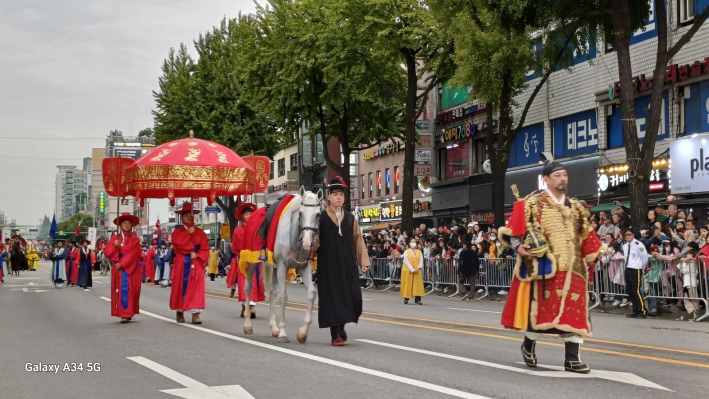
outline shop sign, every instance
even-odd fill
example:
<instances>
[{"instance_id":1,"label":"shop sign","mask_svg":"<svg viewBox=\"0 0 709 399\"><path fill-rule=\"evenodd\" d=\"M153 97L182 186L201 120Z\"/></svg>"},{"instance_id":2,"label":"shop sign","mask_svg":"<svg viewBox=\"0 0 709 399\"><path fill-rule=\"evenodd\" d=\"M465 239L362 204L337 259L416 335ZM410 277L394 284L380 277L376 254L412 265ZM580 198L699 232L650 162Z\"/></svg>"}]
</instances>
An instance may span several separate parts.
<instances>
[{"instance_id":1,"label":"shop sign","mask_svg":"<svg viewBox=\"0 0 709 399\"><path fill-rule=\"evenodd\" d=\"M563 158L586 154L593 153L598 149L598 134L596 114L596 110L589 110L562 118L553 122L554 146L556 158Z\"/></svg>"},{"instance_id":2,"label":"shop sign","mask_svg":"<svg viewBox=\"0 0 709 399\"><path fill-rule=\"evenodd\" d=\"M370 160L382 156L397 153L399 150L404 148L404 143L391 143L386 146L372 151L363 152L363 160Z\"/></svg>"},{"instance_id":3,"label":"shop sign","mask_svg":"<svg viewBox=\"0 0 709 399\"><path fill-rule=\"evenodd\" d=\"M599 158L596 156L581 159L561 162L567 170L569 177L569 184L567 190L567 196L572 197L595 196L598 194L598 174L597 170ZM513 203L516 199L510 187L514 183L518 188L519 192L523 197L534 191L543 190L545 186L542 175L543 165L529 168L507 172L505 179L505 196L504 200L506 204Z\"/></svg>"},{"instance_id":4,"label":"shop sign","mask_svg":"<svg viewBox=\"0 0 709 399\"><path fill-rule=\"evenodd\" d=\"M432 210L431 202L429 201L424 201L416 200L414 203L414 212L426 212Z\"/></svg>"},{"instance_id":5,"label":"shop sign","mask_svg":"<svg viewBox=\"0 0 709 399\"><path fill-rule=\"evenodd\" d=\"M416 132L419 133L431 133L433 132L433 128L432 124L430 120L417 120L416 123Z\"/></svg>"},{"instance_id":6,"label":"shop sign","mask_svg":"<svg viewBox=\"0 0 709 399\"><path fill-rule=\"evenodd\" d=\"M671 167L672 175L672 183L670 187L672 194L685 194L709 191L709 149L707 136L693 138L676 140L670 143L670 154L672 161Z\"/></svg>"},{"instance_id":7,"label":"shop sign","mask_svg":"<svg viewBox=\"0 0 709 399\"><path fill-rule=\"evenodd\" d=\"M665 72L665 84L675 84L705 74L709 74L709 57L705 57L703 61L695 61L691 64L679 65L675 64L667 66ZM652 79L646 77L646 73L632 78L634 90L638 92L649 91L652 87ZM620 81L615 81L613 88L613 97L620 97ZM654 76L654 70L650 75Z\"/></svg>"},{"instance_id":8,"label":"shop sign","mask_svg":"<svg viewBox=\"0 0 709 399\"><path fill-rule=\"evenodd\" d=\"M401 218L403 213L402 208L402 200L387 202L380 202L379 208L380 220L383 221L397 220Z\"/></svg>"},{"instance_id":9,"label":"shop sign","mask_svg":"<svg viewBox=\"0 0 709 399\"><path fill-rule=\"evenodd\" d=\"M366 218L378 218L380 213L380 208L378 207L373 207L375 208L362 209L362 216Z\"/></svg>"},{"instance_id":10,"label":"shop sign","mask_svg":"<svg viewBox=\"0 0 709 399\"><path fill-rule=\"evenodd\" d=\"M492 212L484 212L482 213L475 213L471 214L471 222L486 223L493 223L494 221L494 213Z\"/></svg>"},{"instance_id":11,"label":"shop sign","mask_svg":"<svg viewBox=\"0 0 709 399\"><path fill-rule=\"evenodd\" d=\"M612 195L616 196L625 194L625 190L617 191L616 188L627 188L629 178L628 165L603 167L599 169L598 184L599 195ZM653 168L649 176L650 188L652 191L665 189L665 182L669 177L667 171L669 163L664 159L653 160Z\"/></svg>"},{"instance_id":12,"label":"shop sign","mask_svg":"<svg viewBox=\"0 0 709 399\"><path fill-rule=\"evenodd\" d=\"M220 226L220 234L222 239L231 239L231 231L229 223L222 223Z\"/></svg>"},{"instance_id":13,"label":"shop sign","mask_svg":"<svg viewBox=\"0 0 709 399\"><path fill-rule=\"evenodd\" d=\"M424 150L416 149L415 152L415 162L419 162L430 163L432 160L432 150Z\"/></svg>"},{"instance_id":14,"label":"shop sign","mask_svg":"<svg viewBox=\"0 0 709 399\"><path fill-rule=\"evenodd\" d=\"M416 177L420 177L431 176L432 174L432 170L431 165L421 164L416 164L415 167L415 175Z\"/></svg>"},{"instance_id":15,"label":"shop sign","mask_svg":"<svg viewBox=\"0 0 709 399\"><path fill-rule=\"evenodd\" d=\"M434 139L432 133L427 133L429 134L421 134L419 135L420 141L419 139L420 147L425 148L431 148L433 147Z\"/></svg>"},{"instance_id":16,"label":"shop sign","mask_svg":"<svg viewBox=\"0 0 709 399\"><path fill-rule=\"evenodd\" d=\"M486 103L480 103L478 104L461 107L448 111L437 114L436 119L436 124L440 125L448 123L472 114L486 109Z\"/></svg>"}]
</instances>

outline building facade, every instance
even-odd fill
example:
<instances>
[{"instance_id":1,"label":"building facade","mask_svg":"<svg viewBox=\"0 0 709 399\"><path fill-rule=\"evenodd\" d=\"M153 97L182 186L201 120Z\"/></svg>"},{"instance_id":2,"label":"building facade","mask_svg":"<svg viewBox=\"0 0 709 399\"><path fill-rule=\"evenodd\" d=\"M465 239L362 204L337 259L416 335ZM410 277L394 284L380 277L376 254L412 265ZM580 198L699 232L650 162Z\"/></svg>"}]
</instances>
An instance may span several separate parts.
<instances>
[{"instance_id":1,"label":"building facade","mask_svg":"<svg viewBox=\"0 0 709 399\"><path fill-rule=\"evenodd\" d=\"M77 167L72 165L60 165L56 167L59 169L55 177L55 209L57 222L65 221L75 214L83 213L87 213L88 193L88 185L87 170L77 169Z\"/></svg>"}]
</instances>

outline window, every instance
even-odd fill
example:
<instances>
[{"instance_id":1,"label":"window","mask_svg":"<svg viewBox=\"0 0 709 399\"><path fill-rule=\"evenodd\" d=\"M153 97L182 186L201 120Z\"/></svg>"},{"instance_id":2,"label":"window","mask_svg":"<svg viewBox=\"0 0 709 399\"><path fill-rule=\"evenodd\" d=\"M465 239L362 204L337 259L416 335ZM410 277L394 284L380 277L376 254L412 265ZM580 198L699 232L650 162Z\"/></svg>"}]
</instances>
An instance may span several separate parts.
<instances>
[{"instance_id":1,"label":"window","mask_svg":"<svg viewBox=\"0 0 709 399\"><path fill-rule=\"evenodd\" d=\"M312 165L312 146L310 136L304 135L302 139L302 146L303 162L303 166L307 167Z\"/></svg>"},{"instance_id":2,"label":"window","mask_svg":"<svg viewBox=\"0 0 709 399\"><path fill-rule=\"evenodd\" d=\"M379 197L383 194L381 194L382 190L382 180L381 171L377 171L376 174L377 195L377 197Z\"/></svg>"},{"instance_id":3,"label":"window","mask_svg":"<svg viewBox=\"0 0 709 399\"><path fill-rule=\"evenodd\" d=\"M274 162L270 162L270 172L269 179L272 180L274 179Z\"/></svg>"},{"instance_id":4,"label":"window","mask_svg":"<svg viewBox=\"0 0 709 399\"><path fill-rule=\"evenodd\" d=\"M386 168L385 171L385 195L389 195L390 193L390 183L391 179L390 172L389 168Z\"/></svg>"},{"instance_id":5,"label":"window","mask_svg":"<svg viewBox=\"0 0 709 399\"><path fill-rule=\"evenodd\" d=\"M479 140L475 141L474 140L475 146L476 170L476 173L484 173L483 166L484 162L488 159L487 148L486 143L485 145L485 140Z\"/></svg>"},{"instance_id":6,"label":"window","mask_svg":"<svg viewBox=\"0 0 709 399\"><path fill-rule=\"evenodd\" d=\"M298 155L297 153L295 154L290 155L290 170L293 171L297 171L298 169Z\"/></svg>"},{"instance_id":7,"label":"window","mask_svg":"<svg viewBox=\"0 0 709 399\"><path fill-rule=\"evenodd\" d=\"M278 160L278 176L280 177L285 176L285 158L282 158Z\"/></svg>"},{"instance_id":8,"label":"window","mask_svg":"<svg viewBox=\"0 0 709 399\"><path fill-rule=\"evenodd\" d=\"M399 193L399 185L400 181L399 168L400 167L396 166L394 168L394 193L397 194Z\"/></svg>"},{"instance_id":9,"label":"window","mask_svg":"<svg viewBox=\"0 0 709 399\"><path fill-rule=\"evenodd\" d=\"M681 24L685 24L694 21L694 0L679 0L678 3L679 10L678 15L680 25Z\"/></svg>"},{"instance_id":10,"label":"window","mask_svg":"<svg viewBox=\"0 0 709 399\"><path fill-rule=\"evenodd\" d=\"M364 199L365 197L365 191L366 183L365 176L363 173L361 176L361 198Z\"/></svg>"},{"instance_id":11,"label":"window","mask_svg":"<svg viewBox=\"0 0 709 399\"><path fill-rule=\"evenodd\" d=\"M369 198L372 198L373 194L373 175L371 172L368 174L369 180Z\"/></svg>"},{"instance_id":12,"label":"window","mask_svg":"<svg viewBox=\"0 0 709 399\"><path fill-rule=\"evenodd\" d=\"M445 178L450 179L466 177L470 174L470 141L466 141L449 146L451 148L446 148L445 153Z\"/></svg>"}]
</instances>

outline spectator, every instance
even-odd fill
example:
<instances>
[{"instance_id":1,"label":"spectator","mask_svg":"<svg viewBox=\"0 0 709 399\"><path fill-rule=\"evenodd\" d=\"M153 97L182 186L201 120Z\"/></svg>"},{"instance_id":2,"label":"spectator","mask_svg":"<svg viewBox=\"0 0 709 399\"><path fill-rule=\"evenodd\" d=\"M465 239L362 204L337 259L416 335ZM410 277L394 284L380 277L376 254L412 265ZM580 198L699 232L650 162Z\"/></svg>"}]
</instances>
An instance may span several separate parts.
<instances>
[{"instance_id":1,"label":"spectator","mask_svg":"<svg viewBox=\"0 0 709 399\"><path fill-rule=\"evenodd\" d=\"M655 208L655 213L656 221L657 221L664 224L667 220L667 216L665 214L663 207L660 205L656 205Z\"/></svg>"},{"instance_id":2,"label":"spectator","mask_svg":"<svg viewBox=\"0 0 709 399\"><path fill-rule=\"evenodd\" d=\"M651 234L650 238L646 240L643 242L647 249L649 250L651 243L652 240L656 238L660 241L660 243L665 240L669 240L669 238L663 234L662 235L662 231L655 225L651 225L653 226L650 226L650 234Z\"/></svg>"},{"instance_id":3,"label":"spectator","mask_svg":"<svg viewBox=\"0 0 709 399\"><path fill-rule=\"evenodd\" d=\"M616 294L611 298L606 298L606 300L614 300L612 306L626 306L629 302L623 296L625 282L623 265L624 255L618 243L615 241L608 246L607 252L601 259L602 264L606 267L606 279L604 282L608 285L607 289Z\"/></svg>"},{"instance_id":4,"label":"spectator","mask_svg":"<svg viewBox=\"0 0 709 399\"><path fill-rule=\"evenodd\" d=\"M470 242L466 241L463 244L463 249L460 254L458 263L459 285L459 291L463 293L465 280L468 280L469 286L463 300L467 298L471 301L473 301L475 296L475 288L480 267L478 251L473 250L473 246Z\"/></svg>"},{"instance_id":5,"label":"spectator","mask_svg":"<svg viewBox=\"0 0 709 399\"><path fill-rule=\"evenodd\" d=\"M669 205L668 208L668 215L666 221L666 225L665 230L668 231L675 228L675 223L679 218L677 213L677 209L676 205Z\"/></svg>"},{"instance_id":6,"label":"spectator","mask_svg":"<svg viewBox=\"0 0 709 399\"><path fill-rule=\"evenodd\" d=\"M590 221L592 229L595 231L597 231L599 226L596 220L594 219L593 219Z\"/></svg>"},{"instance_id":7,"label":"spectator","mask_svg":"<svg viewBox=\"0 0 709 399\"><path fill-rule=\"evenodd\" d=\"M659 266L654 258L648 265L645 271L646 272L645 277L648 280L649 292L644 293L651 296L648 299L648 308L649 312L648 315L652 317L658 315L658 305L656 297L661 294L660 287L660 274L663 269L660 264ZM662 241L658 238L652 237L649 252L650 255L659 254Z\"/></svg>"},{"instance_id":8,"label":"spectator","mask_svg":"<svg viewBox=\"0 0 709 399\"><path fill-rule=\"evenodd\" d=\"M656 259L665 262L666 266L665 270L661 271L660 276L662 283L662 291L664 296L672 296L673 292L673 285L676 285L679 293L683 292L682 281L680 273L675 260L680 256L681 251L672 240L663 240L661 249L659 254L655 253L651 255ZM666 300L661 303L662 306L670 306L670 301Z\"/></svg>"},{"instance_id":9,"label":"spectator","mask_svg":"<svg viewBox=\"0 0 709 399\"><path fill-rule=\"evenodd\" d=\"M705 226L702 226L699 231L699 236L696 241L700 249L702 249L707 244L707 240L709 235L709 227Z\"/></svg>"},{"instance_id":10,"label":"spectator","mask_svg":"<svg viewBox=\"0 0 709 399\"><path fill-rule=\"evenodd\" d=\"M678 219L687 220L687 215L685 211L683 210L678 210L677 215Z\"/></svg>"},{"instance_id":11,"label":"spectator","mask_svg":"<svg viewBox=\"0 0 709 399\"><path fill-rule=\"evenodd\" d=\"M613 213L612 216L612 223L616 226L620 227L621 226L621 222L623 221L620 213Z\"/></svg>"},{"instance_id":12,"label":"spectator","mask_svg":"<svg viewBox=\"0 0 709 399\"><path fill-rule=\"evenodd\" d=\"M602 236L610 233L615 237L619 234L619 227L613 224L610 217L606 214L602 220L603 225L598 228L597 235Z\"/></svg>"},{"instance_id":13,"label":"spectator","mask_svg":"<svg viewBox=\"0 0 709 399\"><path fill-rule=\"evenodd\" d=\"M656 212L652 209L648 211L647 219L645 223L641 226L641 229L644 229L649 230L651 226L653 226L657 220L655 213Z\"/></svg>"},{"instance_id":14,"label":"spectator","mask_svg":"<svg viewBox=\"0 0 709 399\"><path fill-rule=\"evenodd\" d=\"M608 214L604 211L600 211L599 214L599 221L602 223L605 218L607 215Z\"/></svg>"},{"instance_id":15,"label":"spectator","mask_svg":"<svg viewBox=\"0 0 709 399\"><path fill-rule=\"evenodd\" d=\"M690 248L687 252L686 256L680 259L679 269L681 273L684 291L683 297L690 298L697 298L699 297L697 289L698 285L698 265L695 256L697 252L694 248ZM690 320L692 321L696 320L699 307L699 301L694 299L685 299L684 303L686 311L690 314ZM681 318L677 320L683 320Z\"/></svg>"},{"instance_id":16,"label":"spectator","mask_svg":"<svg viewBox=\"0 0 709 399\"><path fill-rule=\"evenodd\" d=\"M610 245L611 244L615 242L616 242L616 238L612 233L608 233L604 236L602 236L602 242Z\"/></svg>"},{"instance_id":17,"label":"spectator","mask_svg":"<svg viewBox=\"0 0 709 399\"><path fill-rule=\"evenodd\" d=\"M422 305L421 299L425 294L423 280L423 268L424 262L422 253L417 247L416 241L412 239L409 244L410 248L405 251L403 257L403 263L401 277L400 295L404 298L404 303L408 304L409 299L413 296L417 305Z\"/></svg>"}]
</instances>

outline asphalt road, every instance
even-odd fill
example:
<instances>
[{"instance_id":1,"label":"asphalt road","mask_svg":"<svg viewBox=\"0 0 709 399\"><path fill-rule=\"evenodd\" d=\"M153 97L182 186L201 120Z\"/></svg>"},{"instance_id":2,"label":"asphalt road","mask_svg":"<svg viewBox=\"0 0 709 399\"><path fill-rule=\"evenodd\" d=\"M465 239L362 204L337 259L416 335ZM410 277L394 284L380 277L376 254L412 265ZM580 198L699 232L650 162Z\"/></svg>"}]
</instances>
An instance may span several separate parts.
<instances>
[{"instance_id":1,"label":"asphalt road","mask_svg":"<svg viewBox=\"0 0 709 399\"><path fill-rule=\"evenodd\" d=\"M521 398L584 397L665 398L669 397L696 398L705 396L709 364L709 323L684 323L667 320L634 320L611 314L593 314L594 336L583 347L582 358L594 369L590 375L581 376L558 370L563 364L563 344L556 337L546 337L536 348L541 368L530 369L521 364L519 348L522 334L498 327L502 303L487 301L471 302L432 296L424 298L424 306L405 305L396 292L363 291L365 312L358 325L347 326L349 341L345 347L331 347L328 329L318 329L316 317L306 344L297 343L295 335L304 318L305 289L300 284L289 284L288 328L291 344L278 344L267 325L268 306L258 304L253 335L244 335L239 303L228 296L224 278L207 282L207 303L201 327L174 324L174 312L169 309L169 290L144 283L140 299L141 313L129 324L121 324L109 314L109 279L94 273L94 287L89 291L73 288L54 289L49 281L48 264L41 264L41 270L7 278L0 291L0 398L162 398L177 397L161 391L172 390L183 397L223 397L206 387L239 386L255 398L447 398L454 397ZM60 365L57 373L26 371L27 364ZM83 371L71 371L74 363L83 365ZM98 363L101 371L88 371ZM239 387L220 390L239 392Z\"/></svg>"}]
</instances>

